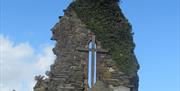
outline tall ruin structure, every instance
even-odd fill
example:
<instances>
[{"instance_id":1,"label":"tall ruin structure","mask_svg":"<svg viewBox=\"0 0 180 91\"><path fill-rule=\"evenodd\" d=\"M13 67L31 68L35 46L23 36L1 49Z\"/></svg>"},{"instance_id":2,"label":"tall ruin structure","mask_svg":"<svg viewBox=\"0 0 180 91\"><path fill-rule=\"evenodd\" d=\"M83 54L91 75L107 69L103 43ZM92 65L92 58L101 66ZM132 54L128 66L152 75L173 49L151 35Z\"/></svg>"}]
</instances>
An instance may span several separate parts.
<instances>
[{"instance_id":1,"label":"tall ruin structure","mask_svg":"<svg viewBox=\"0 0 180 91\"><path fill-rule=\"evenodd\" d=\"M64 10L64 16L59 16L59 22L55 24L52 30L53 35L51 39L56 41L55 49L53 47L53 52L57 57L54 63L50 66L50 71L46 72L47 78L42 77L44 76L36 76L37 83L34 88L34 91L138 91L138 87L139 79L137 73L139 65L135 56L134 51L135 45L133 41L133 34L131 25L123 14L118 4L119 0L76 0L70 4L66 10Z\"/></svg>"}]
</instances>

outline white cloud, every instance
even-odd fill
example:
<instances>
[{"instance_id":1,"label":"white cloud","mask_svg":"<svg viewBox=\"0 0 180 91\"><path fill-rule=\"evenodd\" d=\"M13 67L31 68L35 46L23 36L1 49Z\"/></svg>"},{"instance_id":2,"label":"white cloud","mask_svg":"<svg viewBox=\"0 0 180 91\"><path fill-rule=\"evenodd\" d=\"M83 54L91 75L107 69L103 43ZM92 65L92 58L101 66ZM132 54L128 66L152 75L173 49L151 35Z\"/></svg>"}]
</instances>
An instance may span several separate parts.
<instances>
[{"instance_id":1,"label":"white cloud","mask_svg":"<svg viewBox=\"0 0 180 91\"><path fill-rule=\"evenodd\" d=\"M38 56L38 60L36 66L38 68L43 71L45 68L46 70L48 66L49 68L49 64L53 63L52 62L53 59L54 61L54 56L53 58L54 54L50 51L52 51L52 47L46 47L44 50L44 52ZM45 60L47 61L44 61Z\"/></svg>"},{"instance_id":2,"label":"white cloud","mask_svg":"<svg viewBox=\"0 0 180 91\"><path fill-rule=\"evenodd\" d=\"M34 86L34 77L35 75L44 74L47 69L48 71L50 64L52 64L55 58L51 50L52 50L52 46L48 46L44 47L42 51L38 53L35 53L34 50L35 50L28 42L24 43L14 44L14 42L8 38L8 37L1 34L0 35L0 91L11 91L14 89L16 89L16 91L32 91L32 87Z\"/></svg>"}]
</instances>

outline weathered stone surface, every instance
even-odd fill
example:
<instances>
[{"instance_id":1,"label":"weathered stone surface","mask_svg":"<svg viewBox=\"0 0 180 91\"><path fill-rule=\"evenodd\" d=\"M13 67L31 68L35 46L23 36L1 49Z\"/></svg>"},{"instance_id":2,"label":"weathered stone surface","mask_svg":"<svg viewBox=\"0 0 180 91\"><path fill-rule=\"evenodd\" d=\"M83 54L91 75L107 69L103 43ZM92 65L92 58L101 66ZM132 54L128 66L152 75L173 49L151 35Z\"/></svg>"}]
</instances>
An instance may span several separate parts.
<instances>
[{"instance_id":1,"label":"weathered stone surface","mask_svg":"<svg viewBox=\"0 0 180 91\"><path fill-rule=\"evenodd\" d=\"M122 86L118 86L116 87L112 87L113 91L130 91L130 88Z\"/></svg>"},{"instance_id":2,"label":"weathered stone surface","mask_svg":"<svg viewBox=\"0 0 180 91\"><path fill-rule=\"evenodd\" d=\"M45 79L44 78L40 76L36 79L38 81L37 82L34 88L34 91L87 91L85 90L90 91L90 87L89 89L86 82L86 89L83 88L83 80L87 81L87 77L88 73L87 74L88 58L88 52L82 52L78 51L80 47L81 48L88 48L89 38L89 33L92 32L80 19L77 15L74 9L70 6L63 12L65 12L64 16L61 16L59 22L55 24L55 26L51 29L53 34L52 38L51 39L56 41L57 42L55 46L56 47L52 50L57 57L53 65L52 64L50 68L51 68L49 72L46 72L46 75L49 77ZM122 72L112 58L112 56L106 52L97 54L97 82L95 86L95 91L138 91L138 85L139 79L137 74L137 70L132 74L128 75ZM99 49L105 49L103 48L102 48L101 41L97 39L96 41L98 50ZM83 63L85 62L86 63L84 69L83 68ZM83 69L86 72L83 74ZM121 24L118 26L122 26ZM137 64L136 64L138 67L138 62ZM83 75L85 76L83 79Z\"/></svg>"}]
</instances>

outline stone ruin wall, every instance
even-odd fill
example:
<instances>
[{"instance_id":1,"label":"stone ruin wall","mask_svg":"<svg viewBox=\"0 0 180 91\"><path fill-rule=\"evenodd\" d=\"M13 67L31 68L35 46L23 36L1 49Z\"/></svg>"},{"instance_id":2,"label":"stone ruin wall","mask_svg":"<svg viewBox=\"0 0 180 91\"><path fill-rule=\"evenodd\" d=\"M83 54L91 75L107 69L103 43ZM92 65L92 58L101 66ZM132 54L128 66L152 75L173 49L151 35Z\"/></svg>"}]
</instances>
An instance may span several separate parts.
<instances>
[{"instance_id":1,"label":"stone ruin wall","mask_svg":"<svg viewBox=\"0 0 180 91\"><path fill-rule=\"evenodd\" d=\"M52 28L52 31L53 35L51 39L56 41L56 44L54 49L53 47L53 52L57 57L54 63L55 64L52 64L50 68L51 68L49 72L45 72L48 76L48 78L44 78L40 76L36 78L37 82L34 88L34 91L83 91L82 84L82 70L83 70L82 66L82 62L84 61L88 62L88 53L81 52L77 51L77 48L80 47L88 48L88 34L92 31L86 28L86 27L77 16L75 12L71 9L67 9L64 16L60 17L60 21ZM126 75L118 69L116 65L108 54L100 54L102 55L97 55L98 66L97 77L98 80L96 84L96 91L138 91L138 78L137 74L131 75L132 76ZM96 43L97 41L97 46L98 48L102 48L100 43L97 38ZM87 70L87 66L86 64L85 70ZM85 74L86 78L87 76L87 71Z\"/></svg>"}]
</instances>

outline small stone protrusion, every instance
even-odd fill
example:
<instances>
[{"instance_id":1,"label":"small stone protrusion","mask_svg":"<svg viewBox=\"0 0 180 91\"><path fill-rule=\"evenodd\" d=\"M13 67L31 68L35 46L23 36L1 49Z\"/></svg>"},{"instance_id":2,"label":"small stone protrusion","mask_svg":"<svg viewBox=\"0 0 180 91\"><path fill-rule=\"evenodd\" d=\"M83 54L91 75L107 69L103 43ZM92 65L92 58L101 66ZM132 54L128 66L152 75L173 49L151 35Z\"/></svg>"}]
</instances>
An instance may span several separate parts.
<instances>
[{"instance_id":1,"label":"small stone protrusion","mask_svg":"<svg viewBox=\"0 0 180 91\"><path fill-rule=\"evenodd\" d=\"M42 81L44 78L44 76L40 75L36 76L35 75L35 80L38 81Z\"/></svg>"},{"instance_id":2,"label":"small stone protrusion","mask_svg":"<svg viewBox=\"0 0 180 91\"><path fill-rule=\"evenodd\" d=\"M45 73L47 77L48 76L50 75L50 71L46 71Z\"/></svg>"},{"instance_id":3,"label":"small stone protrusion","mask_svg":"<svg viewBox=\"0 0 180 91\"><path fill-rule=\"evenodd\" d=\"M63 10L64 14L67 10L65 9Z\"/></svg>"},{"instance_id":4,"label":"small stone protrusion","mask_svg":"<svg viewBox=\"0 0 180 91\"><path fill-rule=\"evenodd\" d=\"M64 16L59 16L59 20L60 19Z\"/></svg>"}]
</instances>

